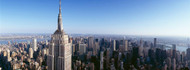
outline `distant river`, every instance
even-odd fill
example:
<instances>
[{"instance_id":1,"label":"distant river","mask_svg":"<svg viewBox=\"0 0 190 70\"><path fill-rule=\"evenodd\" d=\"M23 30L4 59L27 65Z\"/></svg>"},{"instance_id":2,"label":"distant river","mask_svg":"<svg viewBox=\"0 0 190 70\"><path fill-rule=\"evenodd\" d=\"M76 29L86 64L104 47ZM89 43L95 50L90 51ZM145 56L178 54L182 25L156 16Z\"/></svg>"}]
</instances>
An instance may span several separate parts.
<instances>
[{"instance_id":1,"label":"distant river","mask_svg":"<svg viewBox=\"0 0 190 70\"><path fill-rule=\"evenodd\" d=\"M182 51L187 52L185 51L189 48L185 46L177 46L176 49L177 50L181 52L184 52ZM166 50L171 48L173 47L167 47Z\"/></svg>"},{"instance_id":2,"label":"distant river","mask_svg":"<svg viewBox=\"0 0 190 70\"><path fill-rule=\"evenodd\" d=\"M0 40L0 45L8 44L8 41L10 41L11 43L14 42L12 43L18 42L16 43L27 42L31 42L33 40L31 39L13 39L13 40ZM50 39L37 39L37 42L49 40Z\"/></svg>"}]
</instances>

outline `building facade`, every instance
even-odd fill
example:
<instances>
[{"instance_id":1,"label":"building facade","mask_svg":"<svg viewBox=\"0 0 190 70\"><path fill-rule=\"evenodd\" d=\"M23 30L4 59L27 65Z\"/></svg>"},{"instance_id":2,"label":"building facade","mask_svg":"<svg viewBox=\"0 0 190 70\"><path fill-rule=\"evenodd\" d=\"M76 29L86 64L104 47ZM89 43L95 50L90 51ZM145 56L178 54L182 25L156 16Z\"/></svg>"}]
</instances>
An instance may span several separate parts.
<instances>
[{"instance_id":1,"label":"building facade","mask_svg":"<svg viewBox=\"0 0 190 70\"><path fill-rule=\"evenodd\" d=\"M62 24L61 8L61 0L60 0L59 5L58 23L58 27L56 31L55 30L54 34L51 35L51 39L49 47L49 55L47 56L47 60L48 70L71 70L71 69L72 61L71 63L72 57L71 59L72 53L72 49L71 45L72 45L69 40L69 36L64 32Z\"/></svg>"}]
</instances>

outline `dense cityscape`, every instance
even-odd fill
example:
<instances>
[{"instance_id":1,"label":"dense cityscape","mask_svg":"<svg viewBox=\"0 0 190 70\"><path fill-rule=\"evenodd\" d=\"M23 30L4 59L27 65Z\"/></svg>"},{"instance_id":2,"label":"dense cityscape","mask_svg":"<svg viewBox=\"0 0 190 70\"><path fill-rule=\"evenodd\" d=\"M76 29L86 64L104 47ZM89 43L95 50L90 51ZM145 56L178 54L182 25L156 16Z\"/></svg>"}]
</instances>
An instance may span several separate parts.
<instances>
[{"instance_id":1,"label":"dense cityscape","mask_svg":"<svg viewBox=\"0 0 190 70\"><path fill-rule=\"evenodd\" d=\"M64 30L62 23L61 4L61 0L59 2L59 12L58 17L57 28L53 34L0 34L0 70L190 70L190 41L186 38L157 37L125 35L112 35L104 34L106 35L96 34L67 34Z\"/></svg>"},{"instance_id":2,"label":"dense cityscape","mask_svg":"<svg viewBox=\"0 0 190 70\"><path fill-rule=\"evenodd\" d=\"M82 36L76 37L78 36L74 37L69 37L69 42L72 43L72 52L71 50L72 56L72 70L126 70L178 70L188 70L190 65L189 58L190 60L190 49L189 47L186 51L180 52L180 51L176 49L176 44L172 44L169 49L163 48L167 46L163 44L158 44L159 38L157 41L157 38L152 38L152 41L145 41L142 39L131 39L120 36L105 37ZM14 70L18 69L29 70L47 70L48 68L47 58L49 54L50 49L49 51L50 40L37 41L37 39L33 37L32 41L26 42L22 42L18 43L13 41L8 41L8 44L2 44L0 49L1 55L1 69L6 70Z\"/></svg>"}]
</instances>

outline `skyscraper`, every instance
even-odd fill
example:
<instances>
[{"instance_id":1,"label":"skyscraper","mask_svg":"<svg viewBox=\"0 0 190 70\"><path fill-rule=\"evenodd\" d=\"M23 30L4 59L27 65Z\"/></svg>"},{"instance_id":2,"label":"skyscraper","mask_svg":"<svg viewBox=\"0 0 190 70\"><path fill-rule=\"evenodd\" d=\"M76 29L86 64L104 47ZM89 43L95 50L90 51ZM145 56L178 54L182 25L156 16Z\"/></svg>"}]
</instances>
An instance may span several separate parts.
<instances>
[{"instance_id":1,"label":"skyscraper","mask_svg":"<svg viewBox=\"0 0 190 70\"><path fill-rule=\"evenodd\" d=\"M86 53L86 44L79 44L79 54L82 55Z\"/></svg>"},{"instance_id":2,"label":"skyscraper","mask_svg":"<svg viewBox=\"0 0 190 70\"><path fill-rule=\"evenodd\" d=\"M157 38L154 38L154 49L156 46L157 42Z\"/></svg>"},{"instance_id":3,"label":"skyscraper","mask_svg":"<svg viewBox=\"0 0 190 70\"><path fill-rule=\"evenodd\" d=\"M100 47L98 39L96 39L94 45L94 50L93 55L97 55L99 50L100 50Z\"/></svg>"},{"instance_id":4,"label":"skyscraper","mask_svg":"<svg viewBox=\"0 0 190 70\"><path fill-rule=\"evenodd\" d=\"M69 43L69 38L67 34L64 32L62 24L61 8L61 0L59 2L59 7L58 22L58 27L56 31L55 30L54 34L51 35L51 39L49 47L49 54L47 58L47 62L48 70L71 70L71 63L72 49L70 41Z\"/></svg>"},{"instance_id":5,"label":"skyscraper","mask_svg":"<svg viewBox=\"0 0 190 70\"><path fill-rule=\"evenodd\" d=\"M31 48L29 48L29 57L32 58L33 58L33 49Z\"/></svg>"},{"instance_id":6,"label":"skyscraper","mask_svg":"<svg viewBox=\"0 0 190 70\"><path fill-rule=\"evenodd\" d=\"M7 49L7 61L11 61L12 59L10 56L10 51L11 50Z\"/></svg>"},{"instance_id":7,"label":"skyscraper","mask_svg":"<svg viewBox=\"0 0 190 70\"><path fill-rule=\"evenodd\" d=\"M176 45L174 44L172 45L173 53L172 57L174 58L178 57L176 55L177 50L176 52Z\"/></svg>"},{"instance_id":8,"label":"skyscraper","mask_svg":"<svg viewBox=\"0 0 190 70\"><path fill-rule=\"evenodd\" d=\"M31 47L34 51L37 51L38 47L37 49L37 40L35 38L32 40Z\"/></svg>"},{"instance_id":9,"label":"skyscraper","mask_svg":"<svg viewBox=\"0 0 190 70\"><path fill-rule=\"evenodd\" d=\"M112 51L115 51L116 49L116 42L117 41L113 40L112 47Z\"/></svg>"},{"instance_id":10,"label":"skyscraper","mask_svg":"<svg viewBox=\"0 0 190 70\"><path fill-rule=\"evenodd\" d=\"M139 45L138 50L139 56L142 56L143 58L143 48L144 50L143 44L143 40L141 38L140 43L140 47Z\"/></svg>"},{"instance_id":11,"label":"skyscraper","mask_svg":"<svg viewBox=\"0 0 190 70\"><path fill-rule=\"evenodd\" d=\"M190 49L189 47L186 51L186 55L188 60L190 60Z\"/></svg>"},{"instance_id":12,"label":"skyscraper","mask_svg":"<svg viewBox=\"0 0 190 70\"><path fill-rule=\"evenodd\" d=\"M172 60L172 70L176 70L176 59L174 57Z\"/></svg>"},{"instance_id":13,"label":"skyscraper","mask_svg":"<svg viewBox=\"0 0 190 70\"><path fill-rule=\"evenodd\" d=\"M128 40L124 40L124 45L125 51L128 51Z\"/></svg>"},{"instance_id":14,"label":"skyscraper","mask_svg":"<svg viewBox=\"0 0 190 70\"><path fill-rule=\"evenodd\" d=\"M104 57L103 56L104 52L102 51L101 50L100 57L100 70L101 70L105 69L103 67L103 63Z\"/></svg>"},{"instance_id":15,"label":"skyscraper","mask_svg":"<svg viewBox=\"0 0 190 70\"><path fill-rule=\"evenodd\" d=\"M94 38L93 37L89 37L88 40L88 46L89 50L93 50L91 49L95 50L93 49L94 47Z\"/></svg>"}]
</instances>

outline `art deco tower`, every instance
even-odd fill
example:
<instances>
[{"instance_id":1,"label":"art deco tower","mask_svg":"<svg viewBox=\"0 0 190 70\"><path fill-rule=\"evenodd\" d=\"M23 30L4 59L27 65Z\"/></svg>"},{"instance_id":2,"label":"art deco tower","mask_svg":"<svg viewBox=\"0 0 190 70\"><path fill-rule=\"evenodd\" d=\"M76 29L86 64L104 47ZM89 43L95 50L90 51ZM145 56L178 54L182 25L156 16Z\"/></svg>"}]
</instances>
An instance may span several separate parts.
<instances>
[{"instance_id":1,"label":"art deco tower","mask_svg":"<svg viewBox=\"0 0 190 70\"><path fill-rule=\"evenodd\" d=\"M69 43L69 38L67 34L66 35L63 29L62 23L61 8L61 0L60 0L59 5L58 23L58 27L56 31L55 30L54 34L51 35L51 41L49 47L49 55L47 57L47 62L48 70L71 70L71 55L72 57L71 43Z\"/></svg>"}]
</instances>

